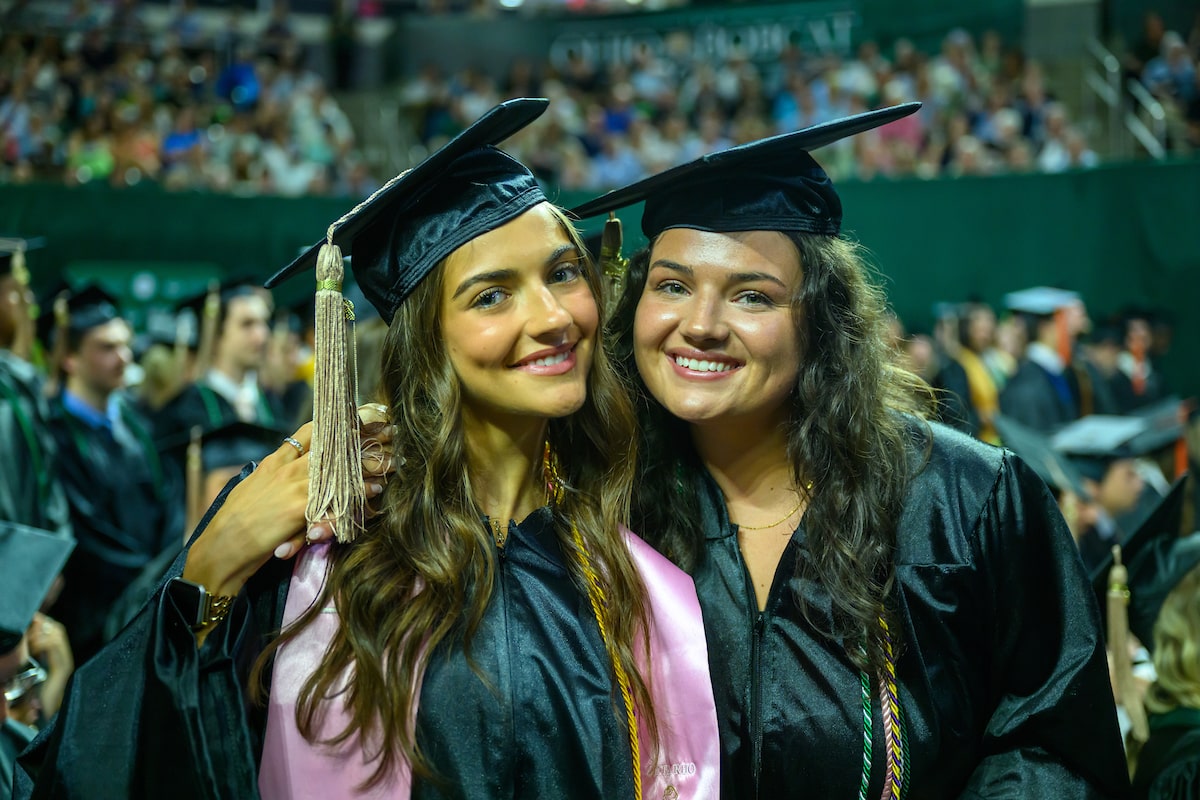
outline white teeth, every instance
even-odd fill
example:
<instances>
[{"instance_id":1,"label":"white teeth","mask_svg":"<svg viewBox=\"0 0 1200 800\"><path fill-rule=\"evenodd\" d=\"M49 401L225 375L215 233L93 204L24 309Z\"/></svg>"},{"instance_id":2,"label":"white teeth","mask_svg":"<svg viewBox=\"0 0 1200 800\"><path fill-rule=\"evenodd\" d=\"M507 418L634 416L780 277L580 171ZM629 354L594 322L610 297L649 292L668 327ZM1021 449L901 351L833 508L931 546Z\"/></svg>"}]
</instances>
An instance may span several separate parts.
<instances>
[{"instance_id":1,"label":"white teeth","mask_svg":"<svg viewBox=\"0 0 1200 800\"><path fill-rule=\"evenodd\" d=\"M537 359L532 362L532 366L550 366L564 362L568 357L571 351L567 351L556 355Z\"/></svg>"},{"instance_id":2,"label":"white teeth","mask_svg":"<svg viewBox=\"0 0 1200 800\"><path fill-rule=\"evenodd\" d=\"M733 365L723 362L687 358L680 356L676 356L675 359L677 364L687 369L703 372L724 372L733 369Z\"/></svg>"}]
</instances>

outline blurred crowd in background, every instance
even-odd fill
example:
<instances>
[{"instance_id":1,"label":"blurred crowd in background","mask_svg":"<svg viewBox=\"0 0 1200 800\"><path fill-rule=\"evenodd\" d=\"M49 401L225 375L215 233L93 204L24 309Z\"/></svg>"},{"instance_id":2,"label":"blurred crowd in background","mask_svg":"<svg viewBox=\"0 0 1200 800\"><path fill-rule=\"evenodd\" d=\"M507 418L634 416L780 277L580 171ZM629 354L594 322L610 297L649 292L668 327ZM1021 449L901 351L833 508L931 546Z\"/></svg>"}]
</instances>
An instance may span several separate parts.
<instances>
[{"instance_id":1,"label":"blurred crowd in background","mask_svg":"<svg viewBox=\"0 0 1200 800\"><path fill-rule=\"evenodd\" d=\"M643 47L629 63L597 64L575 54L564 67L517 59L502 76L470 68L449 75L431 63L397 87L404 125L426 149L435 147L505 96L548 96L552 103L548 121L533 128L512 146L548 182L565 190L607 189L721 148L881 106L918 100L924 104L919 114L838 146L821 160L835 179L980 175L1093 167L1101 160L1076 109L1066 107L1040 65L992 31L977 38L960 28L947 33L938 52L922 52L907 40L861 42L852 58L792 49L766 65L732 54L721 62L694 59L687 34L673 35L662 55ZM24 2L9 9L0 40L0 149L6 181L55 180L128 186L151 180L167 188L251 194L364 196L390 176L364 158L354 126L334 95L349 83L355 18L336 3L329 22L329 74L319 75L306 64L312 48L297 37L286 1L275 0L269 14L249 14L235 8L216 30L205 24L193 0L182 0L164 26L150 27L137 1L76 0L50 17ZM1200 55L1200 14L1191 31L1165 31L1160 16L1150 13L1142 36L1125 53L1125 70L1151 90L1168 111L1172 149L1178 153L1200 146L1200 101L1196 65Z\"/></svg>"}]
</instances>

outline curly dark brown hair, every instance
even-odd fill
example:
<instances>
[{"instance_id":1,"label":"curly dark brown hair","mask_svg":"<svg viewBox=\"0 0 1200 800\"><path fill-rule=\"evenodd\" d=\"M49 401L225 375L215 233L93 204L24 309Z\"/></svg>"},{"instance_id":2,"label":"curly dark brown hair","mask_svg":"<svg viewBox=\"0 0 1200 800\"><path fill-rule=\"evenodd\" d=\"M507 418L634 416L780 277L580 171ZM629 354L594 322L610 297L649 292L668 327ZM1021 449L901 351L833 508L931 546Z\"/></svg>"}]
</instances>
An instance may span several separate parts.
<instances>
[{"instance_id":1,"label":"curly dark brown hair","mask_svg":"<svg viewBox=\"0 0 1200 800\"><path fill-rule=\"evenodd\" d=\"M824 586L833 600L833 628L821 631L832 638L866 645L848 648L848 655L857 666L878 675L884 656L880 615L889 621L894 645L899 634L889 603L895 580L895 532L907 484L922 459L924 426L911 424L929 413L933 397L924 381L899 365L894 348L890 346L883 293L871 281L859 246L843 238L808 234L785 234L797 249L803 276L795 298L798 342L803 355L787 421L787 453L798 487L813 483L804 517L806 558L800 560L800 577ZM696 476L702 469L686 423L670 414L649 392L639 376L633 354L633 325L635 310L646 283L653 243L632 258L625 290L608 331L614 353L633 388L641 423L638 478L634 490L632 526L688 572L696 568L704 542L698 511ZM800 600L802 613L817 631L826 626Z\"/></svg>"}]
</instances>

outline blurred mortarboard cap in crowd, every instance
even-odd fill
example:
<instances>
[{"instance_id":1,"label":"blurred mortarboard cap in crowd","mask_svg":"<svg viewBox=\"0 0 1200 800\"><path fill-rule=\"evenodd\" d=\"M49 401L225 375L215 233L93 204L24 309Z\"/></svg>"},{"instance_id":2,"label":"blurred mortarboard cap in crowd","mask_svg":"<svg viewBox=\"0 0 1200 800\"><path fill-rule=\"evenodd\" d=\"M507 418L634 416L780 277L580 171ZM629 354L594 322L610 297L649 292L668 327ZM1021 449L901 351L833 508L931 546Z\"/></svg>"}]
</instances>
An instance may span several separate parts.
<instances>
[{"instance_id":1,"label":"blurred mortarboard cap in crowd","mask_svg":"<svg viewBox=\"0 0 1200 800\"><path fill-rule=\"evenodd\" d=\"M934 303L931 310L935 321L958 319L962 314L964 309L964 305L960 303L943 301Z\"/></svg>"},{"instance_id":2,"label":"blurred mortarboard cap in crowd","mask_svg":"<svg viewBox=\"0 0 1200 800\"><path fill-rule=\"evenodd\" d=\"M191 313L161 311L147 315L144 332L137 338L138 346L142 351L153 345L162 345L173 347L180 342L190 350L195 350L199 342L199 327L197 318Z\"/></svg>"},{"instance_id":3,"label":"blurred mortarboard cap in crowd","mask_svg":"<svg viewBox=\"0 0 1200 800\"><path fill-rule=\"evenodd\" d=\"M1057 288L1041 286L1009 293L1004 296L1004 305L1008 310L1035 316L1049 316L1061 309L1072 305L1080 301L1080 295L1072 291Z\"/></svg>"},{"instance_id":4,"label":"blurred mortarboard cap in crowd","mask_svg":"<svg viewBox=\"0 0 1200 800\"><path fill-rule=\"evenodd\" d=\"M1121 559L1128 572L1127 585L1130 593L1129 628L1147 648L1153 648L1153 626L1163 603L1170 592L1195 566L1200 565L1200 534L1179 537L1185 494L1185 480L1180 478L1171 488L1147 518L1121 547ZM1093 571L1090 577L1102 611L1102 616L1106 615L1106 597L1109 587L1109 573L1115 561L1110 554Z\"/></svg>"},{"instance_id":5,"label":"blurred mortarboard cap in crowd","mask_svg":"<svg viewBox=\"0 0 1200 800\"><path fill-rule=\"evenodd\" d=\"M21 284L28 284L29 280L28 272L24 262L24 253L45 246L45 239L40 237L29 239L17 237L0 237L0 278L14 273Z\"/></svg>"},{"instance_id":6,"label":"blurred mortarboard cap in crowd","mask_svg":"<svg viewBox=\"0 0 1200 800\"><path fill-rule=\"evenodd\" d=\"M244 276L237 276L213 281L203 292L185 297L175 303L175 311L191 311L198 319L202 317L210 295L215 294L222 308L233 299L240 297L260 297L272 304L270 292L262 287L258 279Z\"/></svg>"},{"instance_id":7,"label":"blurred mortarboard cap in crowd","mask_svg":"<svg viewBox=\"0 0 1200 800\"><path fill-rule=\"evenodd\" d=\"M0 655L7 653L17 646L74 547L74 541L14 522L0 522Z\"/></svg>"},{"instance_id":8,"label":"blurred mortarboard cap in crowd","mask_svg":"<svg viewBox=\"0 0 1200 800\"><path fill-rule=\"evenodd\" d=\"M835 236L841 231L842 205L829 177L808 152L848 137L886 124L918 111L920 103L908 103L839 119L719 151L615 190L572 209L572 213L581 219L646 201L641 223L644 234L651 239L664 230L681 227L718 232L761 230L790 231Z\"/></svg>"},{"instance_id":9,"label":"blurred mortarboard cap in crowd","mask_svg":"<svg viewBox=\"0 0 1200 800\"><path fill-rule=\"evenodd\" d=\"M1125 336L1123 321L1110 316L1103 319L1093 325L1092 329L1086 338L1092 345L1114 345L1119 347L1123 344Z\"/></svg>"},{"instance_id":10,"label":"blurred mortarboard cap in crowd","mask_svg":"<svg viewBox=\"0 0 1200 800\"><path fill-rule=\"evenodd\" d=\"M993 423L1004 444L1031 467L1051 488L1060 491L1070 491L1085 500L1090 500L1090 494L1084 485L1083 476L1075 465L1052 447L1049 437L1002 414L996 414Z\"/></svg>"},{"instance_id":11,"label":"blurred mortarboard cap in crowd","mask_svg":"<svg viewBox=\"0 0 1200 800\"><path fill-rule=\"evenodd\" d=\"M1053 434L1051 441L1054 448L1069 458L1086 477L1099 481L1113 462L1147 456L1163 448L1174 445L1184 434L1183 412L1184 404L1178 400L1168 400L1136 414L1124 415L1089 415L1066 425Z\"/></svg>"},{"instance_id":12,"label":"blurred mortarboard cap in crowd","mask_svg":"<svg viewBox=\"0 0 1200 800\"><path fill-rule=\"evenodd\" d=\"M534 176L522 163L493 147L541 116L549 102L544 99L519 98L500 104L416 166L393 179L332 227L332 243L353 256L350 267L363 294L389 325L399 305L435 266L461 245L512 220L546 199ZM295 275L313 273L321 247L326 242L324 238L267 281L266 286L274 286Z\"/></svg>"},{"instance_id":13,"label":"blurred mortarboard cap in crowd","mask_svg":"<svg viewBox=\"0 0 1200 800\"><path fill-rule=\"evenodd\" d=\"M95 283L87 283L75 288L65 282L60 282L55 289L45 295L45 300L40 305L40 313L36 322L38 336L44 342L50 344L63 321L59 319L60 306L65 300L66 328L72 335L81 335L89 330L121 317L116 298Z\"/></svg>"},{"instance_id":14,"label":"blurred mortarboard cap in crowd","mask_svg":"<svg viewBox=\"0 0 1200 800\"><path fill-rule=\"evenodd\" d=\"M1137 409L1133 414L1145 421L1145 427L1129 443L1132 450L1139 454L1148 454L1174 444L1186 434L1186 422L1194 410L1194 400L1182 400L1176 397L1170 397L1156 403Z\"/></svg>"}]
</instances>

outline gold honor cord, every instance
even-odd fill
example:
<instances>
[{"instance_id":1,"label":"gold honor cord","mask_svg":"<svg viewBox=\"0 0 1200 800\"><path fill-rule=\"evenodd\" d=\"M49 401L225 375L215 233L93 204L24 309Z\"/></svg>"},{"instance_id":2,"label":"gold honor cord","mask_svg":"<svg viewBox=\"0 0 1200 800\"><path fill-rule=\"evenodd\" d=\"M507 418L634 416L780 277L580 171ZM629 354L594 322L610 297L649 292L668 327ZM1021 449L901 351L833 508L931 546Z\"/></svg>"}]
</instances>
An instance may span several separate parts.
<instances>
[{"instance_id":1,"label":"gold honor cord","mask_svg":"<svg viewBox=\"0 0 1200 800\"><path fill-rule=\"evenodd\" d=\"M582 568L588 587L589 601L616 678L626 712L632 759L635 800L643 800L639 734L629 678L622 665L608 631L607 620L607 603L581 534L572 521L570 527L574 543L580 554ZM557 459L547 442L544 450L543 471L550 497L556 505L561 502L563 494L563 484L557 468Z\"/></svg>"}]
</instances>

